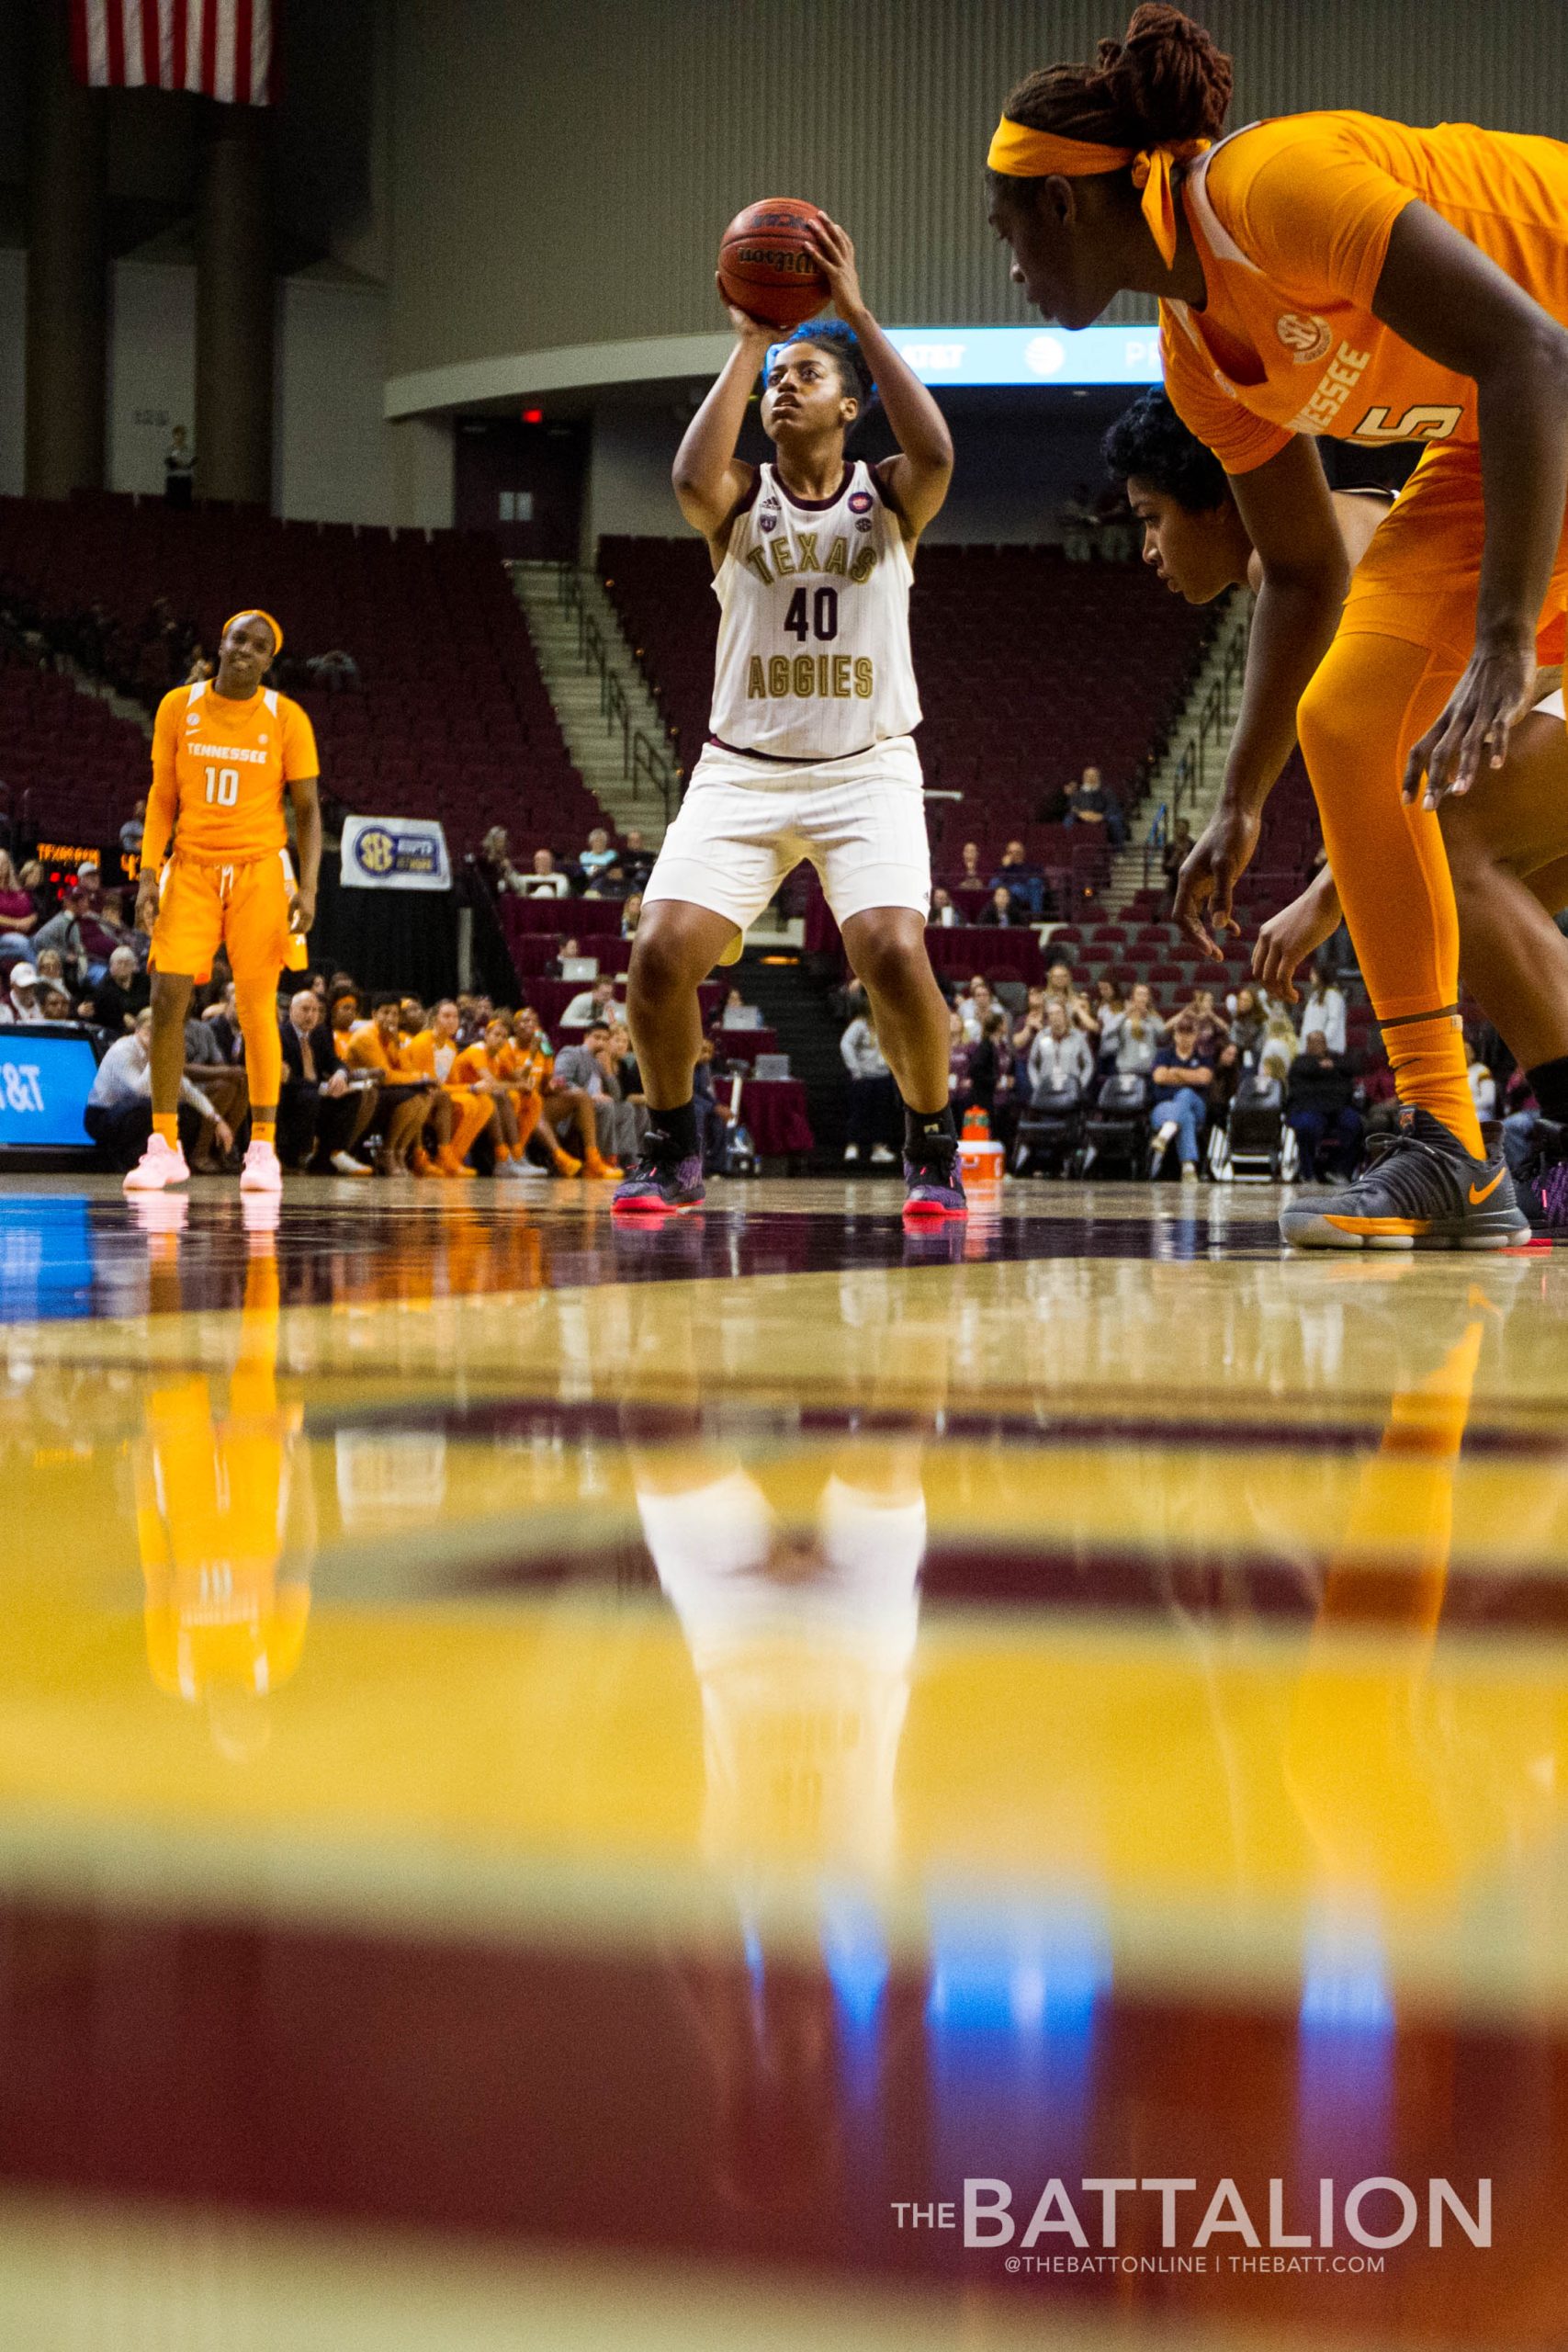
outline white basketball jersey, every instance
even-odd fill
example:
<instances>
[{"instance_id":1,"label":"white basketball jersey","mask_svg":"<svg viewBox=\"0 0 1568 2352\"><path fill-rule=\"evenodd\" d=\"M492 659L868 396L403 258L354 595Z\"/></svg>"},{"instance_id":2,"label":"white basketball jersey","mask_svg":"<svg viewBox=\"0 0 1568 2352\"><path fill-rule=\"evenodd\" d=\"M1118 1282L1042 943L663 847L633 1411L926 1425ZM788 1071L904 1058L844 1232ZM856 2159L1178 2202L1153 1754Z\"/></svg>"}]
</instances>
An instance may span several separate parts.
<instances>
[{"instance_id":1,"label":"white basketball jersey","mask_svg":"<svg viewBox=\"0 0 1568 2352\"><path fill-rule=\"evenodd\" d=\"M898 521L871 468L863 460L847 467L839 492L828 502L800 502L784 491L771 462L760 466L749 502L734 517L726 555L713 583L721 609L710 732L724 746L778 759L804 761L844 756L910 732L921 717L909 651L908 601L913 573Z\"/></svg>"}]
</instances>

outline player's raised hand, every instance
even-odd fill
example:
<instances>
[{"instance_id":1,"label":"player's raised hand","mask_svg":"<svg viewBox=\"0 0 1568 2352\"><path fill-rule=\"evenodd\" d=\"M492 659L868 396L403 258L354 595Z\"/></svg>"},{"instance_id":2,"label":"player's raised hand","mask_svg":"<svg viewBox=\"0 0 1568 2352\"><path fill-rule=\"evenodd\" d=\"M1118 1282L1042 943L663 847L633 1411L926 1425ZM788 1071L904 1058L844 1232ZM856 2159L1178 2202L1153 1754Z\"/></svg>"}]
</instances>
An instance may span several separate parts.
<instances>
[{"instance_id":1,"label":"player's raised hand","mask_svg":"<svg viewBox=\"0 0 1568 2352\"><path fill-rule=\"evenodd\" d=\"M729 300L724 290L722 276L716 272L716 282L721 301L738 336L742 342L756 345L760 356L771 342L776 339L781 332L754 318Z\"/></svg>"},{"instance_id":2,"label":"player's raised hand","mask_svg":"<svg viewBox=\"0 0 1568 2352\"><path fill-rule=\"evenodd\" d=\"M1256 851L1261 823L1256 813L1221 803L1180 869L1173 912L1175 922L1213 960L1223 961L1224 953L1215 934L1224 932L1237 935L1240 927L1232 912L1233 888Z\"/></svg>"},{"instance_id":3,"label":"player's raised hand","mask_svg":"<svg viewBox=\"0 0 1568 2352\"><path fill-rule=\"evenodd\" d=\"M1487 768L1501 769L1506 760L1512 726L1528 707L1536 673L1534 644L1527 641L1505 648L1476 649L1442 714L1411 749L1404 779L1403 798L1407 806L1420 798L1423 808L1435 810L1447 795L1465 795Z\"/></svg>"},{"instance_id":4,"label":"player's raised hand","mask_svg":"<svg viewBox=\"0 0 1568 2352\"><path fill-rule=\"evenodd\" d=\"M847 231L824 215L807 224L806 233L809 249L827 280L833 304L840 318L852 322L867 309L858 276L854 244Z\"/></svg>"}]
</instances>

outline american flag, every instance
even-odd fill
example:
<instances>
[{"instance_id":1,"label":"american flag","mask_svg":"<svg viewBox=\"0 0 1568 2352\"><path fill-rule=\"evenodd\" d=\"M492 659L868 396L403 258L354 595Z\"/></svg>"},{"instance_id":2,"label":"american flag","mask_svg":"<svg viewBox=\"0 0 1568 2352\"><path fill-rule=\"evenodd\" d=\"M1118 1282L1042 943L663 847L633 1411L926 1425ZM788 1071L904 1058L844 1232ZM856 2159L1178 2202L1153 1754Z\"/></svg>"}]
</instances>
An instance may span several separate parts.
<instances>
[{"instance_id":1,"label":"american flag","mask_svg":"<svg viewBox=\"0 0 1568 2352\"><path fill-rule=\"evenodd\" d=\"M274 7L271 0L71 0L73 58L77 80L96 86L145 86L184 91L231 103L265 105L274 97Z\"/></svg>"}]
</instances>

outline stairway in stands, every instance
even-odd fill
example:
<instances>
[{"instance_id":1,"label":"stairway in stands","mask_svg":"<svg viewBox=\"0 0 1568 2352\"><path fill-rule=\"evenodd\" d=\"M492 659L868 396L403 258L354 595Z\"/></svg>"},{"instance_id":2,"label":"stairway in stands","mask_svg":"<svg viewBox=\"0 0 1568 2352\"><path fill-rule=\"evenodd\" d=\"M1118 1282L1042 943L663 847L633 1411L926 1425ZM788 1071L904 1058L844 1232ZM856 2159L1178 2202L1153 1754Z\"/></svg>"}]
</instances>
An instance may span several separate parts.
<instances>
[{"instance_id":1,"label":"stairway in stands","mask_svg":"<svg viewBox=\"0 0 1568 2352\"><path fill-rule=\"evenodd\" d=\"M807 1087L810 1117L822 1165L840 1161L847 1133L848 1080L839 1044L842 1025L829 1009L827 988L812 978L804 960L773 960L749 949L733 977L749 1002L761 1009L764 1023L775 1032L780 1051L789 1056L791 1075Z\"/></svg>"},{"instance_id":2,"label":"stairway in stands","mask_svg":"<svg viewBox=\"0 0 1568 2352\"><path fill-rule=\"evenodd\" d=\"M1196 838L1217 805L1240 701L1241 667L1250 625L1252 598L1245 589L1234 591L1168 733L1167 751L1153 771L1148 789L1128 817L1129 843L1113 856L1110 880L1099 894L1104 916L1113 919L1124 913L1141 888L1160 883L1159 850L1177 814L1187 818Z\"/></svg>"},{"instance_id":3,"label":"stairway in stands","mask_svg":"<svg viewBox=\"0 0 1568 2352\"><path fill-rule=\"evenodd\" d=\"M638 827L650 848L661 843L666 822L664 802L644 774L628 773L628 728L663 749L666 728L602 583L592 570L541 560L517 560L508 566L546 685L574 763L619 834Z\"/></svg>"}]
</instances>

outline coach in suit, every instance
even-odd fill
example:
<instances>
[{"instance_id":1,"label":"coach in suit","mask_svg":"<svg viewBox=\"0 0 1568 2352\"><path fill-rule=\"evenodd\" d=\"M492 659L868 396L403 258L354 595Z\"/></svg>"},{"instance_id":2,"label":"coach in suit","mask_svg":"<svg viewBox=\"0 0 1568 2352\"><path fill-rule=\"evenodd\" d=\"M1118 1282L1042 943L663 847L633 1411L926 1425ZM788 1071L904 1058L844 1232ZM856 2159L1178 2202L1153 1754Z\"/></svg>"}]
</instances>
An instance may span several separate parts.
<instances>
[{"instance_id":1,"label":"coach in suit","mask_svg":"<svg viewBox=\"0 0 1568 2352\"><path fill-rule=\"evenodd\" d=\"M283 1056L283 1080L278 1111L278 1152L286 1165L349 1176L368 1176L370 1169L352 1156L353 1148L372 1123L379 1089L356 1081L340 1060L330 1031L321 1026L321 1004L313 992L303 989L294 994L279 1027Z\"/></svg>"}]
</instances>

